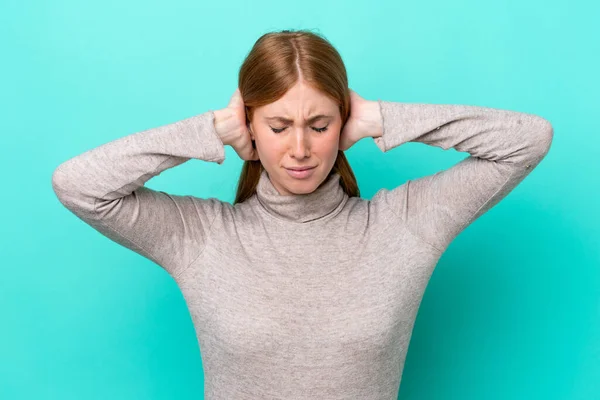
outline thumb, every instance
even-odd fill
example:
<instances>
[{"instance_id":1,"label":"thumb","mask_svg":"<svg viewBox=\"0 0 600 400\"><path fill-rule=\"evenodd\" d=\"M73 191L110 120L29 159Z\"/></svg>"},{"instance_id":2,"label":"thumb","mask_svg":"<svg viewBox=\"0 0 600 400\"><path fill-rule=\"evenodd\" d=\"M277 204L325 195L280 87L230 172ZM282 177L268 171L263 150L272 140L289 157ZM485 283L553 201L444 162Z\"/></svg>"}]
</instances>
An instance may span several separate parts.
<instances>
[{"instance_id":1,"label":"thumb","mask_svg":"<svg viewBox=\"0 0 600 400\"><path fill-rule=\"evenodd\" d=\"M345 124L340 135L339 145L339 149L343 151L347 150L350 146L349 140L348 136L349 130L348 124Z\"/></svg>"},{"instance_id":2,"label":"thumb","mask_svg":"<svg viewBox=\"0 0 600 400\"><path fill-rule=\"evenodd\" d=\"M244 160L259 160L259 158L257 150L250 144L243 149L243 155L241 155Z\"/></svg>"},{"instance_id":3,"label":"thumb","mask_svg":"<svg viewBox=\"0 0 600 400\"><path fill-rule=\"evenodd\" d=\"M239 89L238 87L231 97L228 106L234 108L235 108L236 104L237 106L241 100L241 94Z\"/></svg>"},{"instance_id":4,"label":"thumb","mask_svg":"<svg viewBox=\"0 0 600 400\"><path fill-rule=\"evenodd\" d=\"M234 149L240 158L244 160L259 160L258 151L252 146L252 142L248 140L244 140L243 142L233 146Z\"/></svg>"}]
</instances>

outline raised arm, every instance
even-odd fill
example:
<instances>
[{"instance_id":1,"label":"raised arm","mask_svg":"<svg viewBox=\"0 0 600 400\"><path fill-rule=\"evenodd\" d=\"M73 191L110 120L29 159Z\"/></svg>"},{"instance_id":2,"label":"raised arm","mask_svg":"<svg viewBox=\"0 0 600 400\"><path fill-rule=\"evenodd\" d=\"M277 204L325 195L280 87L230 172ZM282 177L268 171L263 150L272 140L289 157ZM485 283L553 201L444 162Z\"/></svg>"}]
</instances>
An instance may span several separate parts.
<instances>
[{"instance_id":1,"label":"raised arm","mask_svg":"<svg viewBox=\"0 0 600 400\"><path fill-rule=\"evenodd\" d=\"M214 111L209 111L177 122L125 136L87 151L60 164L52 174L52 187L61 203L82 220L110 239L157 263L175 277L202 252L213 221L224 210L225 204L214 198L203 199L191 196L172 195L161 191L155 191L143 186L146 181L167 169L179 165L192 158L223 164L225 156L224 145L214 127Z\"/></svg>"},{"instance_id":2,"label":"raised arm","mask_svg":"<svg viewBox=\"0 0 600 400\"><path fill-rule=\"evenodd\" d=\"M448 169L414 180L410 180L393 190L381 189L372 197L373 204L383 204L390 208L407 226L411 231L442 253L453 239L467 226L509 194L540 162L548 152L553 138L553 128L548 121L537 115L485 107L462 105L403 103L378 100L382 119L383 130L381 136L374 138L376 145L384 152L407 142L420 142L447 150L451 148L470 153L467 157Z\"/></svg>"}]
</instances>

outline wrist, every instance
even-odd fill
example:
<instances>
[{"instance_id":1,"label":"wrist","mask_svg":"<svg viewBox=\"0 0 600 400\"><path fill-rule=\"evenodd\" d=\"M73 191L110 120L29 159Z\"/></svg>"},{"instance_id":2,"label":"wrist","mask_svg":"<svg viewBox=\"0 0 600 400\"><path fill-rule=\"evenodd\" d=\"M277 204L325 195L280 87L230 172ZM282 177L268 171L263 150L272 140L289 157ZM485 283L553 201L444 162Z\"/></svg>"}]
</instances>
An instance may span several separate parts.
<instances>
[{"instance_id":1,"label":"wrist","mask_svg":"<svg viewBox=\"0 0 600 400\"><path fill-rule=\"evenodd\" d=\"M381 107L379 101L368 101L363 105L364 112L362 117L363 125L364 129L360 129L364 132L364 137L372 137L374 138L381 137L383 133L383 119Z\"/></svg>"},{"instance_id":2,"label":"wrist","mask_svg":"<svg viewBox=\"0 0 600 400\"><path fill-rule=\"evenodd\" d=\"M235 116L233 114L228 108L223 108L225 109L214 110L214 124L215 130L217 134L220 138L224 145L231 145L238 135L236 128Z\"/></svg>"}]
</instances>

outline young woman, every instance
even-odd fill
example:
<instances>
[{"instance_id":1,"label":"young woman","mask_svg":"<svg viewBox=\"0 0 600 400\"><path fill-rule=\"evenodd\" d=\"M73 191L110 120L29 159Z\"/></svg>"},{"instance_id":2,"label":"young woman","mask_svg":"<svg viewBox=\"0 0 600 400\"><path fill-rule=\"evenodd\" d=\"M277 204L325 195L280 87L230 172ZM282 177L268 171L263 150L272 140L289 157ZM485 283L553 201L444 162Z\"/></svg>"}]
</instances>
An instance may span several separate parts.
<instances>
[{"instance_id":1,"label":"young woman","mask_svg":"<svg viewBox=\"0 0 600 400\"><path fill-rule=\"evenodd\" d=\"M506 196L538 165L549 149L554 132L550 122L537 115L468 105L439 105L366 100L348 88L347 74L340 55L325 38L307 31L269 32L258 39L240 69L238 87L226 109L206 112L163 126L131 134L80 154L56 167L52 179L53 189L64 206L103 235L157 263L176 280L189 307L203 357L206 399L396 399L413 326L426 285L443 251L462 230ZM367 136L384 152L411 141L466 152L470 155L447 170L407 182L391 190L381 189L370 200L360 199L357 183L343 151ZM225 157L224 145L230 145L244 161L234 203L151 190L143 185L151 178L192 158L222 164Z\"/></svg>"}]
</instances>

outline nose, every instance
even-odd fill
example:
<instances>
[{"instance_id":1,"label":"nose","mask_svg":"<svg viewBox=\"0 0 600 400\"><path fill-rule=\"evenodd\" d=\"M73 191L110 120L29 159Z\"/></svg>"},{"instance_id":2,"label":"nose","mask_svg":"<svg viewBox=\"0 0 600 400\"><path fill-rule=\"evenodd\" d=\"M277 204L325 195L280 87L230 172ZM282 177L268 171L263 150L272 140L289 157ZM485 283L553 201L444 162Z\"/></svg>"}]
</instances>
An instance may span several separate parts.
<instances>
[{"instance_id":1,"label":"nose","mask_svg":"<svg viewBox=\"0 0 600 400\"><path fill-rule=\"evenodd\" d=\"M290 151L291 156L297 159L301 159L306 157L310 157L310 135L307 135L302 128L294 129L294 133L291 137Z\"/></svg>"}]
</instances>

